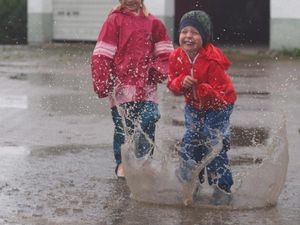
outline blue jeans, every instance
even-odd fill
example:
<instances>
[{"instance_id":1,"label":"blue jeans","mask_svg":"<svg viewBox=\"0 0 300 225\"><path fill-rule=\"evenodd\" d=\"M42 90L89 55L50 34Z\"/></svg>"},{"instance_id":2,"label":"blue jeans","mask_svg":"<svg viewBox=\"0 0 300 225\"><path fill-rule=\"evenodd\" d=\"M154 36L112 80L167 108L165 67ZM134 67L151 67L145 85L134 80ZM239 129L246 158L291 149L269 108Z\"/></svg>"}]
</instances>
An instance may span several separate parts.
<instances>
[{"instance_id":1,"label":"blue jeans","mask_svg":"<svg viewBox=\"0 0 300 225\"><path fill-rule=\"evenodd\" d=\"M149 101L145 102L132 102L121 104L120 106L125 112L125 124L128 131L129 135L133 135L133 134L138 123L141 128L150 139L154 142L155 140L155 131L156 123L160 118L160 113L157 104ZM122 162L121 155L121 147L123 143L124 145L125 139L125 134L122 120L123 120L118 111L116 106L111 109L112 118L115 126L114 130L113 145L114 155L117 166ZM141 147L139 150L138 157L141 157L148 153L152 149Z\"/></svg>"},{"instance_id":2,"label":"blue jeans","mask_svg":"<svg viewBox=\"0 0 300 225\"><path fill-rule=\"evenodd\" d=\"M189 105L185 105L185 123L186 131L183 138L182 143L181 149L180 156L184 161L190 160L194 160L199 163L203 157L208 153L209 149L209 143L215 142L216 137L211 134L211 130L215 129L219 130L222 134L223 138L223 147L220 153L214 160L210 162L206 168L208 176L208 181L210 185L215 184L221 185L226 188L230 189L233 183L232 174L230 170L228 157L226 152L230 149L230 116L233 110L233 106L229 106L223 110L217 111L206 111L198 110L194 108Z\"/></svg>"}]
</instances>

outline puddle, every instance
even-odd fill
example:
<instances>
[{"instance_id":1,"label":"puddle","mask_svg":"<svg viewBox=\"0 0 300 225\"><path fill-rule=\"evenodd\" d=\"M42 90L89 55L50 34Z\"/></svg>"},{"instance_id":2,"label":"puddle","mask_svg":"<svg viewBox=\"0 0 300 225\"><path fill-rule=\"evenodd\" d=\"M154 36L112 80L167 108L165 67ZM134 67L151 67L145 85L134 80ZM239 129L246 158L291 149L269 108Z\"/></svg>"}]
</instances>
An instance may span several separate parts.
<instances>
[{"instance_id":1,"label":"puddle","mask_svg":"<svg viewBox=\"0 0 300 225\"><path fill-rule=\"evenodd\" d=\"M259 144L265 144L267 139L269 138L269 131L267 128L261 127L245 128L247 127L232 126L231 129L231 145L234 146L255 146Z\"/></svg>"},{"instance_id":2,"label":"puddle","mask_svg":"<svg viewBox=\"0 0 300 225\"><path fill-rule=\"evenodd\" d=\"M93 96L86 94L76 95L72 94L66 95L68 94L64 95L54 95L44 96L41 98L40 107L44 110L48 112L55 112L59 113L63 115L82 115L99 114L99 112L101 112L99 101L95 96Z\"/></svg>"},{"instance_id":3,"label":"puddle","mask_svg":"<svg viewBox=\"0 0 300 225\"><path fill-rule=\"evenodd\" d=\"M84 76L80 76L77 74L69 74L65 72L53 72L49 73L46 73L32 74L29 76L29 80L31 84L41 86L56 87L65 88L69 90L80 90L82 89L87 90L90 88L90 84L88 83L86 79L81 79L85 77Z\"/></svg>"},{"instance_id":4,"label":"puddle","mask_svg":"<svg viewBox=\"0 0 300 225\"><path fill-rule=\"evenodd\" d=\"M250 128L238 126L231 126L231 145L234 146L255 146L258 144L264 144L269 136L269 132L268 128L264 127L250 127ZM172 118L172 125L177 126L184 126L184 121ZM177 142L179 141L174 141Z\"/></svg>"},{"instance_id":5,"label":"puddle","mask_svg":"<svg viewBox=\"0 0 300 225\"><path fill-rule=\"evenodd\" d=\"M88 224L80 220L88 221L93 217L104 214L102 208L105 197L109 195L112 183L116 179L111 179L112 175L111 162L107 156L108 149L103 146L83 145L79 146L67 145L62 146L44 147L28 147L30 151L26 148L21 146L4 146L0 148L0 163L1 167L0 182L0 201L1 213L10 221L15 219L22 224L49 224L49 218L56 218L57 224L63 224L72 217L70 224ZM45 219L38 222L31 221L31 220L37 218ZM7 222L7 224L16 224ZM26 219L30 220L26 223Z\"/></svg>"},{"instance_id":6,"label":"puddle","mask_svg":"<svg viewBox=\"0 0 300 225\"><path fill-rule=\"evenodd\" d=\"M252 166L254 164L260 164L264 161L263 160L262 158L254 157L256 158L249 156L239 156L235 157L230 157L230 164L232 167L237 166L244 166L242 165Z\"/></svg>"},{"instance_id":7,"label":"puddle","mask_svg":"<svg viewBox=\"0 0 300 225\"><path fill-rule=\"evenodd\" d=\"M264 91L241 91L237 92L238 97L240 95L258 96L270 96L270 92Z\"/></svg>"},{"instance_id":8,"label":"puddle","mask_svg":"<svg viewBox=\"0 0 300 225\"><path fill-rule=\"evenodd\" d=\"M27 80L28 79L28 75L24 73L22 73L18 74L9 76L9 79L16 80Z\"/></svg>"},{"instance_id":9,"label":"puddle","mask_svg":"<svg viewBox=\"0 0 300 225\"><path fill-rule=\"evenodd\" d=\"M42 86L55 87L59 87L71 90L88 90L91 88L90 84L86 78L86 75L76 74L68 74L68 72L62 71L51 71L48 73L39 73L28 71L24 72L7 72L10 74L8 78L12 80L21 81L28 81L33 85Z\"/></svg>"},{"instance_id":10,"label":"puddle","mask_svg":"<svg viewBox=\"0 0 300 225\"><path fill-rule=\"evenodd\" d=\"M104 149L110 148L110 146L108 145L83 145L75 144L72 144L68 145L63 145L51 146L41 147L35 146L37 147L31 147L30 155L33 156L43 157L54 156L65 155L70 153L75 154L81 153L84 152L98 150L100 151Z\"/></svg>"},{"instance_id":11,"label":"puddle","mask_svg":"<svg viewBox=\"0 0 300 225\"><path fill-rule=\"evenodd\" d=\"M26 156L30 154L30 152L26 147L20 146L0 146L0 157L5 158L3 157L12 156Z\"/></svg>"},{"instance_id":12,"label":"puddle","mask_svg":"<svg viewBox=\"0 0 300 225\"><path fill-rule=\"evenodd\" d=\"M28 97L26 96L17 96L12 95L8 96L0 96L0 108L10 108L23 109L27 109L28 107Z\"/></svg>"},{"instance_id":13,"label":"puddle","mask_svg":"<svg viewBox=\"0 0 300 225\"><path fill-rule=\"evenodd\" d=\"M253 78L257 79L260 78L265 78L270 76L267 74L262 74L260 70L259 73L255 74L251 73L250 75L248 70L246 70L245 73L241 74L242 73L230 73L230 76L234 78L252 79ZM253 72L252 70L251 72Z\"/></svg>"}]
</instances>

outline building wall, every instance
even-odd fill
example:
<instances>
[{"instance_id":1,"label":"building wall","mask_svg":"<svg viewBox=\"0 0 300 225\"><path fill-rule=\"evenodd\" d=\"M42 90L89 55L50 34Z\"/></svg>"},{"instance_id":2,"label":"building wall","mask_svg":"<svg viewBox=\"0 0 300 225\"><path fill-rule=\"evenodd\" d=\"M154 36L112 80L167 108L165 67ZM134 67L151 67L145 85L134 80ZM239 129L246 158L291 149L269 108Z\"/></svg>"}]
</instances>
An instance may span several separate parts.
<instances>
[{"instance_id":1,"label":"building wall","mask_svg":"<svg viewBox=\"0 0 300 225\"><path fill-rule=\"evenodd\" d=\"M27 0L27 11L28 15L27 24L27 35L28 43L30 44L48 42L52 40L52 29L53 25L52 12L52 0Z\"/></svg>"},{"instance_id":2,"label":"building wall","mask_svg":"<svg viewBox=\"0 0 300 225\"><path fill-rule=\"evenodd\" d=\"M270 49L280 49L287 48L285 49L300 48L300 28L300 17L299 9L300 7L300 0L270 0ZM40 43L52 41L54 38L54 24L55 22L53 18L53 0L27 0L28 8L28 44L36 43ZM162 20L168 29L170 37L173 38L174 30L175 4L175 0L150 0L145 2L150 12ZM74 5L78 1L86 1L84 0L74 0ZM99 21L98 27L101 27L101 21ZM94 40L90 38L84 38L84 39Z\"/></svg>"},{"instance_id":3,"label":"building wall","mask_svg":"<svg viewBox=\"0 0 300 225\"><path fill-rule=\"evenodd\" d=\"M28 43L30 44L47 42L55 40L77 40L92 41L96 39L100 29L107 15L113 6L118 3L118 1L106 0L89 0L88 2L85 0L68 0L61 1L55 0L27 0L28 8ZM150 1L146 1L146 5L151 13L161 19L165 24L168 30L170 37L173 37L174 17L174 0L152 0Z\"/></svg>"},{"instance_id":4,"label":"building wall","mask_svg":"<svg viewBox=\"0 0 300 225\"><path fill-rule=\"evenodd\" d=\"M300 15L299 11L300 7L300 0L284 0L286 1L278 0L271 0L271 5L270 36L270 49L287 49L300 48Z\"/></svg>"},{"instance_id":5,"label":"building wall","mask_svg":"<svg viewBox=\"0 0 300 225\"><path fill-rule=\"evenodd\" d=\"M101 27L103 24L109 13L116 4L116 1L108 0L52 0L53 4L53 18L54 22L53 27L53 40L58 41L62 41L66 40L71 41L76 41L80 40L89 41L96 41Z\"/></svg>"},{"instance_id":6,"label":"building wall","mask_svg":"<svg viewBox=\"0 0 300 225\"><path fill-rule=\"evenodd\" d=\"M174 28L175 8L175 0L154 0L148 1L150 0L146 1L145 0L145 4L150 12L150 13L154 15L163 21L167 29L171 39L174 35Z\"/></svg>"}]
</instances>

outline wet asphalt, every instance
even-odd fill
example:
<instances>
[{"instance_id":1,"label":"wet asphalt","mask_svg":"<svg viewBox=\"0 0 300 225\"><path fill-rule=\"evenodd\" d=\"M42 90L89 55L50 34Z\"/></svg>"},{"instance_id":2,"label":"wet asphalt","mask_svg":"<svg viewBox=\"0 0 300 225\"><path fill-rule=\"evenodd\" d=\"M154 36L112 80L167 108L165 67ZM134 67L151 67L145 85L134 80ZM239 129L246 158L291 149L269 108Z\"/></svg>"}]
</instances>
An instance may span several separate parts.
<instances>
[{"instance_id":1,"label":"wet asphalt","mask_svg":"<svg viewBox=\"0 0 300 225\"><path fill-rule=\"evenodd\" d=\"M285 185L276 206L259 209L237 210L208 209L195 207L169 206L137 202L130 198L130 192L125 181L116 179L114 172L114 162L112 148L112 139L113 129L108 102L105 98L100 100L93 94L90 70L90 55L94 46L90 44L50 44L41 46L0 46L0 224L64 225L103 224L155 224L178 225L201 224L245 224L298 225L300 220L300 162L300 119L300 59L283 56L276 56L268 52L255 49L229 51L224 49L233 64L229 72L232 78L238 93L238 99L232 118L232 148L229 154L234 167L261 162L262 154L257 146L265 144L270 135L270 129L279 122L273 114L282 114L286 124L290 158ZM161 149L172 152L184 132L183 121L183 98L171 96L163 83L159 88L160 106L162 117L158 125L157 142Z\"/></svg>"}]
</instances>

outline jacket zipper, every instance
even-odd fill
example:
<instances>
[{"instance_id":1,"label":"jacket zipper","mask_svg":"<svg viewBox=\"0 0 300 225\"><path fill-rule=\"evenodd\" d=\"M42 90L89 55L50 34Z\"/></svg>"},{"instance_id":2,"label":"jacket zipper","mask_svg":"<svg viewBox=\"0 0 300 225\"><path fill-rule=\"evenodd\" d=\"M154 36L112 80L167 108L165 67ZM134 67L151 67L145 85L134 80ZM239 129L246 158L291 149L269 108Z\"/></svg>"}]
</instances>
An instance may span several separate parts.
<instances>
[{"instance_id":1,"label":"jacket zipper","mask_svg":"<svg viewBox=\"0 0 300 225\"><path fill-rule=\"evenodd\" d=\"M192 62L191 58L190 60L190 57L188 57L191 65L191 70L190 72L192 77L195 78L194 75L194 64L198 56L198 53ZM194 84L192 88L193 93L193 97L196 101L198 98L196 87Z\"/></svg>"},{"instance_id":2,"label":"jacket zipper","mask_svg":"<svg viewBox=\"0 0 300 225\"><path fill-rule=\"evenodd\" d=\"M193 93L193 97L196 101L197 97L196 88L194 84L192 88ZM194 64L192 62L191 67L192 65L191 70L190 72L192 77L194 78L194 74L193 67Z\"/></svg>"}]
</instances>

